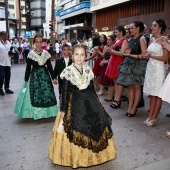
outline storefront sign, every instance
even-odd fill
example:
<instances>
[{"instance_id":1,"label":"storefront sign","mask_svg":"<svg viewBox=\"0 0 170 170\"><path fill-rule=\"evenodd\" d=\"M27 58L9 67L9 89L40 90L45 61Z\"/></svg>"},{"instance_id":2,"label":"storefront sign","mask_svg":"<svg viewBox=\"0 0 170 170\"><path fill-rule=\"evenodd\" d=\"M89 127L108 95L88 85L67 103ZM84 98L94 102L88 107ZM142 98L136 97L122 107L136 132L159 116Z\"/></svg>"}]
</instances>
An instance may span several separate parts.
<instances>
[{"instance_id":1,"label":"storefront sign","mask_svg":"<svg viewBox=\"0 0 170 170\"><path fill-rule=\"evenodd\" d=\"M71 13L84 8L90 8L90 2L84 2L80 4L70 8L59 13L60 12L56 13L56 16L60 16L60 17L67 14Z\"/></svg>"},{"instance_id":2,"label":"storefront sign","mask_svg":"<svg viewBox=\"0 0 170 170\"><path fill-rule=\"evenodd\" d=\"M102 30L105 31L109 30L109 28L107 27L103 27Z\"/></svg>"}]
</instances>

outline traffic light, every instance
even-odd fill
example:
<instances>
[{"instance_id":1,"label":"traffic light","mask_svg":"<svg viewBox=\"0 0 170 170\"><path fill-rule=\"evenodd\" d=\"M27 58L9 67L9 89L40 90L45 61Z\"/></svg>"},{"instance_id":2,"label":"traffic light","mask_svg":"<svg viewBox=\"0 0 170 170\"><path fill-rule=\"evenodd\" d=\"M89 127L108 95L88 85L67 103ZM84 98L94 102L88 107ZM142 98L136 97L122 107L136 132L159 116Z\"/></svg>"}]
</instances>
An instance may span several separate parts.
<instances>
[{"instance_id":1,"label":"traffic light","mask_svg":"<svg viewBox=\"0 0 170 170\"><path fill-rule=\"evenodd\" d=\"M52 32L53 30L53 22L51 21L49 21L49 28Z\"/></svg>"}]
</instances>

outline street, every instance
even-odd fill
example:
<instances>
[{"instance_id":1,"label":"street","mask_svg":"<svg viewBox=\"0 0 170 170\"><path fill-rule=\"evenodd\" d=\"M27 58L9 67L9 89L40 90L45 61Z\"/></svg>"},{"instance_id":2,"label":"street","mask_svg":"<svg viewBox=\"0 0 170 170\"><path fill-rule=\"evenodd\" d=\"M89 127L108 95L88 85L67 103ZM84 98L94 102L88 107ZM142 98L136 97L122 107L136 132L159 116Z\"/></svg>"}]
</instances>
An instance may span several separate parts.
<instances>
[{"instance_id":1,"label":"street","mask_svg":"<svg viewBox=\"0 0 170 170\"><path fill-rule=\"evenodd\" d=\"M114 133L114 138L117 148L117 157L116 159L98 166L86 168L78 168L84 170L86 169L91 170L131 170L135 169L144 170L170 170L170 146L169 148L170 140L165 135L166 131L170 128L170 118L164 116L170 112L170 104L163 102L162 108L159 115L158 124L153 127L146 127L142 122L147 118L148 114L147 110L149 109L149 99L147 95L144 95L145 101L145 107L139 108L135 117L128 117L124 116L128 106L127 102L122 102L121 108L113 109L109 106L109 103L104 101L107 95L106 93L104 96L100 96L100 100L107 111L112 118L112 129ZM0 96L0 170L71 170L71 168L54 165L51 162L47 157L49 144L55 119L56 118L43 119L35 121L31 119L18 119L13 112L18 93L23 82L26 64L21 64L19 65L12 65L10 89L14 91L13 95ZM58 86L55 84L55 91L58 99Z\"/></svg>"}]
</instances>

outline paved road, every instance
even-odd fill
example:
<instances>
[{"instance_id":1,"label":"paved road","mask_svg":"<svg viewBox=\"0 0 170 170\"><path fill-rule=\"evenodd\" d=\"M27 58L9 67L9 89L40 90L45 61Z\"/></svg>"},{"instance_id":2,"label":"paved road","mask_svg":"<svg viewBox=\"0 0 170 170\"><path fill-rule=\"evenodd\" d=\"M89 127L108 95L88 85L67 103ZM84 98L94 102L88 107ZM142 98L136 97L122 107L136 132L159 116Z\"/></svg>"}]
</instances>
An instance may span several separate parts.
<instances>
[{"instance_id":1,"label":"paved road","mask_svg":"<svg viewBox=\"0 0 170 170\"><path fill-rule=\"evenodd\" d=\"M109 107L109 103L103 102L106 95L99 97L104 106L111 116L113 120L112 128L114 133L114 136L117 147L118 155L117 159L101 165L88 168L79 168L83 170L87 169L90 170L131 170L136 168L139 170L170 170L170 139L165 138L165 133L168 128L170 128L170 118L165 117L165 113L170 113L169 104L165 103L164 102L159 117L158 125L154 127L147 127L142 124L143 120L145 120L148 114L146 111L149 105L149 100L147 96L145 96L145 107L138 109L137 116L132 118L125 117L124 114L127 108L127 102L123 102L121 108L113 110L113 109ZM12 65L12 71L11 88L16 93L13 95L0 96L0 170L71 170L71 168L58 166L51 164L47 157L48 147L55 119L54 118L38 120L36 121L29 119L17 119L13 112L13 110L19 90L23 81L25 69L25 65ZM56 94L58 97L57 86L55 86Z\"/></svg>"}]
</instances>

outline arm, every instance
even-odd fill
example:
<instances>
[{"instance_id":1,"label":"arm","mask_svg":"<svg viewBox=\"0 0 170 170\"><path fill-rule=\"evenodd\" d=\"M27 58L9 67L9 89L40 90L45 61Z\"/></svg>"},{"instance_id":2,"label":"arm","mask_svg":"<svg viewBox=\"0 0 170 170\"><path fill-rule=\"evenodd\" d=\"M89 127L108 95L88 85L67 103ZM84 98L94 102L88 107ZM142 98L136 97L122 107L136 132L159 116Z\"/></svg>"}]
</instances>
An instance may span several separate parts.
<instances>
[{"instance_id":1,"label":"arm","mask_svg":"<svg viewBox=\"0 0 170 170\"><path fill-rule=\"evenodd\" d=\"M108 63L108 60L102 60L99 65L102 66Z\"/></svg>"},{"instance_id":2,"label":"arm","mask_svg":"<svg viewBox=\"0 0 170 170\"><path fill-rule=\"evenodd\" d=\"M53 81L55 78L55 77L53 69L50 58L49 58L46 63L47 65L47 67Z\"/></svg>"},{"instance_id":3,"label":"arm","mask_svg":"<svg viewBox=\"0 0 170 170\"><path fill-rule=\"evenodd\" d=\"M69 81L64 78L63 77L62 88L62 92L60 106L60 110L63 117L64 117L65 112L66 114L68 104L68 100L69 96L68 97L69 92L68 94L69 88Z\"/></svg>"},{"instance_id":4,"label":"arm","mask_svg":"<svg viewBox=\"0 0 170 170\"><path fill-rule=\"evenodd\" d=\"M27 62L25 74L25 79L26 85L29 79L31 69L32 61L29 57L27 60Z\"/></svg>"},{"instance_id":5,"label":"arm","mask_svg":"<svg viewBox=\"0 0 170 170\"><path fill-rule=\"evenodd\" d=\"M104 53L103 53L98 50L98 54L103 57L104 57Z\"/></svg>"},{"instance_id":6,"label":"arm","mask_svg":"<svg viewBox=\"0 0 170 170\"><path fill-rule=\"evenodd\" d=\"M57 58L54 69L54 75L56 79L58 75L58 70L59 60Z\"/></svg>"},{"instance_id":7,"label":"arm","mask_svg":"<svg viewBox=\"0 0 170 170\"><path fill-rule=\"evenodd\" d=\"M93 80L91 80L89 86L88 85L89 88L95 95L97 98L96 90L95 92Z\"/></svg>"},{"instance_id":8,"label":"arm","mask_svg":"<svg viewBox=\"0 0 170 170\"><path fill-rule=\"evenodd\" d=\"M123 56L123 53L126 51L124 50L128 48L128 41L126 40L124 40L121 47L120 51L117 51L112 49L111 48L110 53L115 55L118 56ZM109 52L109 51L108 50L108 52Z\"/></svg>"},{"instance_id":9,"label":"arm","mask_svg":"<svg viewBox=\"0 0 170 170\"><path fill-rule=\"evenodd\" d=\"M152 54L148 52L147 51L145 55L142 56L145 58L151 58L155 59L159 61L168 61L168 56L169 58L168 51L165 49L163 49L163 55L161 56L156 56L150 55Z\"/></svg>"},{"instance_id":10,"label":"arm","mask_svg":"<svg viewBox=\"0 0 170 170\"><path fill-rule=\"evenodd\" d=\"M92 54L93 55L85 59L85 61L91 60L97 56L98 52L98 48L94 47L94 49Z\"/></svg>"},{"instance_id":11,"label":"arm","mask_svg":"<svg viewBox=\"0 0 170 170\"><path fill-rule=\"evenodd\" d=\"M145 58L143 56L143 54L145 54L147 47L146 40L143 36L140 38L140 42L141 52L142 54L137 55L139 54L130 54L131 50L129 49L124 50L126 51L124 55L123 53L124 56L128 56L132 58L141 59Z\"/></svg>"}]
</instances>

